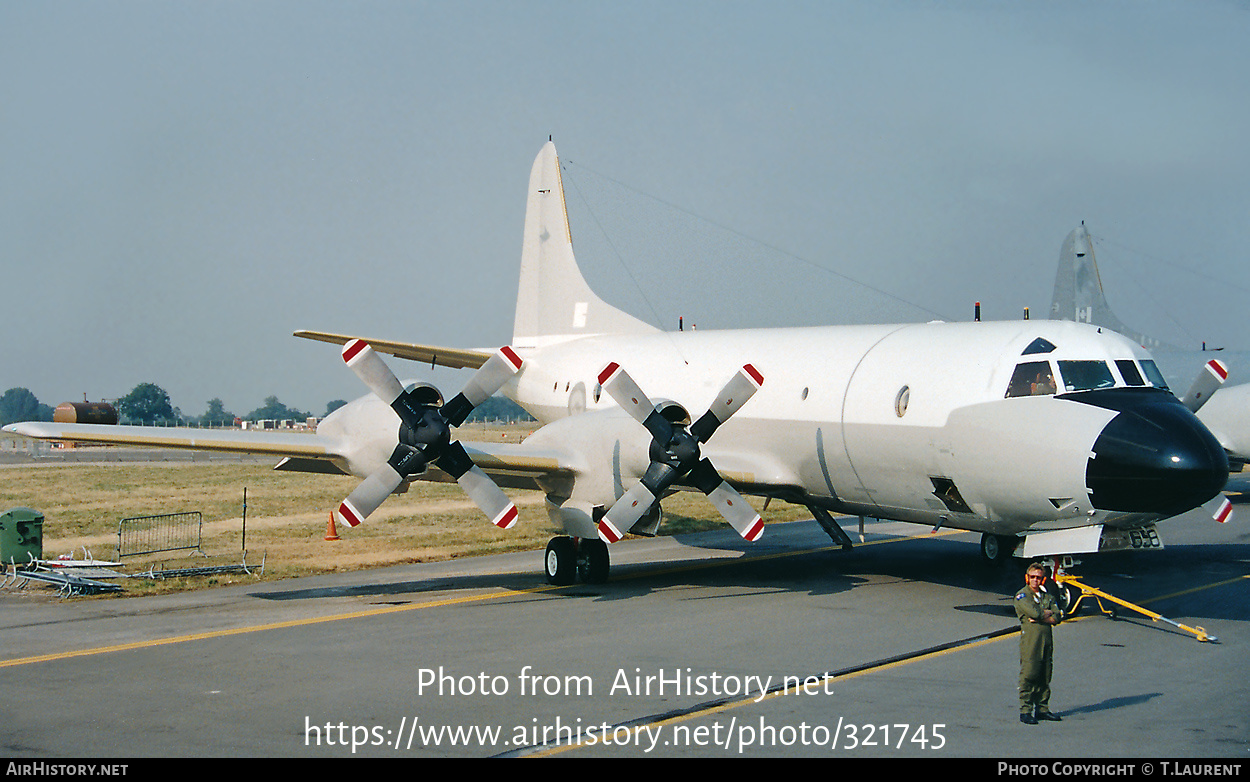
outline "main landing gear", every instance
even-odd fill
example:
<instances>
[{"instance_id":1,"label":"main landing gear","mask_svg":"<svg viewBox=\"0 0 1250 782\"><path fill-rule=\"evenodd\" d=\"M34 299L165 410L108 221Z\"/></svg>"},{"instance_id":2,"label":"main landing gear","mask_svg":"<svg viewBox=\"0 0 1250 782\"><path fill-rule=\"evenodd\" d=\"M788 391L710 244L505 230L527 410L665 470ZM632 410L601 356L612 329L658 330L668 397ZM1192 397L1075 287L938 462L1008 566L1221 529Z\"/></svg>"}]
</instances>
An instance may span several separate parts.
<instances>
[{"instance_id":1,"label":"main landing gear","mask_svg":"<svg viewBox=\"0 0 1250 782\"><path fill-rule=\"evenodd\" d=\"M1016 537L996 535L991 533L983 533L981 540L981 552L983 559L991 565L1000 566L1011 560L1017 541Z\"/></svg>"},{"instance_id":2,"label":"main landing gear","mask_svg":"<svg viewBox=\"0 0 1250 782\"><path fill-rule=\"evenodd\" d=\"M544 560L544 569L548 584L563 586L573 584L579 577L582 582L590 584L600 584L606 582L610 567L610 561L607 543L597 538L576 538L565 536L560 536L552 539L547 545Z\"/></svg>"}]
</instances>

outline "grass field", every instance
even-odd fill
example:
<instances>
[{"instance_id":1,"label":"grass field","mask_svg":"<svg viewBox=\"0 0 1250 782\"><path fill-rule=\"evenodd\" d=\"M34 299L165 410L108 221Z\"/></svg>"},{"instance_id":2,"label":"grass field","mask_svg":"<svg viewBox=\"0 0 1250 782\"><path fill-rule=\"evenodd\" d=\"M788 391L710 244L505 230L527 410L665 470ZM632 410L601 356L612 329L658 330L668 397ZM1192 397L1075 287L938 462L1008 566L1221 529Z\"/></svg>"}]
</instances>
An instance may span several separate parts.
<instances>
[{"instance_id":1,"label":"grass field","mask_svg":"<svg viewBox=\"0 0 1250 782\"><path fill-rule=\"evenodd\" d=\"M137 462L5 467L0 472L0 510L18 506L32 507L45 515L43 534L45 559L73 551L81 558L84 546L101 560L114 557L120 518L197 510L203 515L203 550L214 564L242 561L243 493L247 490L246 535L247 563L257 563L265 556L265 580L516 550L542 549L559 530L549 521L540 492L507 490L521 513L513 530L500 530L491 525L455 484L414 482L406 494L390 497L360 528L339 528L340 541L324 541L329 513L357 485L357 478L272 471L271 465L252 463ZM724 523L703 496L683 492L665 500L661 535L713 528ZM235 581L248 576L216 576L151 583L144 579L126 581L126 593L179 590ZM157 561L168 567L198 566L204 559L181 551L128 559L127 571L146 569ZM805 509L774 502L764 521L811 517ZM491 433L492 439L510 438L506 433ZM760 498L750 498L757 509L763 507Z\"/></svg>"}]
</instances>

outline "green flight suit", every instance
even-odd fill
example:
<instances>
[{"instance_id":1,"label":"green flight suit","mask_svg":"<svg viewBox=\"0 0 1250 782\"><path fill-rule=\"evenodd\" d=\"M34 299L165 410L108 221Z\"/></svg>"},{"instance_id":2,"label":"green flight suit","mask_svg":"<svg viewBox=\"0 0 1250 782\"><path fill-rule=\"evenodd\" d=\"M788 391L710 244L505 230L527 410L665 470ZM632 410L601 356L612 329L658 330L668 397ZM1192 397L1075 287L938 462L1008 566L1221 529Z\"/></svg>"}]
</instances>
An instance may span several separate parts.
<instances>
[{"instance_id":1,"label":"green flight suit","mask_svg":"<svg viewBox=\"0 0 1250 782\"><path fill-rule=\"evenodd\" d=\"M1044 713L1049 712L1050 685L1053 667L1053 652L1052 625L1041 622L1044 611L1051 610L1054 616L1062 619L1062 612L1055 598L1044 590L1035 595L1029 587L1025 586L1016 594L1013 602L1016 615L1021 622L1019 697L1021 714Z\"/></svg>"}]
</instances>

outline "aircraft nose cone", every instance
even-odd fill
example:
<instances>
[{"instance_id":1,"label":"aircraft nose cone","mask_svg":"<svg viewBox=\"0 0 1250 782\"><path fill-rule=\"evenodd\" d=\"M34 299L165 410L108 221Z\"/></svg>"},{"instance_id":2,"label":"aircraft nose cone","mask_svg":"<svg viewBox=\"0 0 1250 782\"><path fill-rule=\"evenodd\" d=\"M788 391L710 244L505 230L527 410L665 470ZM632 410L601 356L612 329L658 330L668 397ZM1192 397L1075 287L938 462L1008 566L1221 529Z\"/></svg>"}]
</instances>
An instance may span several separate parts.
<instances>
[{"instance_id":1,"label":"aircraft nose cone","mask_svg":"<svg viewBox=\"0 0 1250 782\"><path fill-rule=\"evenodd\" d=\"M1228 478L1228 462L1225 452L1216 439L1190 411L1169 395L1126 397L1126 403L1105 406L1121 411L1106 426L1094 444L1094 455L1088 462L1086 479L1093 506L1097 509L1175 515L1203 504L1222 490Z\"/></svg>"}]
</instances>

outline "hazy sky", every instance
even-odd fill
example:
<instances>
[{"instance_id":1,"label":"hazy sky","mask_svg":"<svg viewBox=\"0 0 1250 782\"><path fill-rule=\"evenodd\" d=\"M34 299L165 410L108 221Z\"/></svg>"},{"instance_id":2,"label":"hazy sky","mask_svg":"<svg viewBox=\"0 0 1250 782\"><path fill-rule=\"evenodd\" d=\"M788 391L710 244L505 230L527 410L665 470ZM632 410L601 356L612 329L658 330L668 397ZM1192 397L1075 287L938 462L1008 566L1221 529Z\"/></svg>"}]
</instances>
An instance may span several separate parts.
<instances>
[{"instance_id":1,"label":"hazy sky","mask_svg":"<svg viewBox=\"0 0 1250 782\"><path fill-rule=\"evenodd\" d=\"M551 134L564 161L575 248L587 278L604 298L669 329L681 315L703 328L969 318L976 299L989 319L1046 316L1060 243L1082 219L1089 227L1112 305L1124 321L1161 338L1250 348L1245 318L1250 272L1250 5L1236 2L524 2L60 2L0 2L0 252L6 337L0 345L0 389L27 386L45 403L119 397L144 380L162 385L186 414L199 415L213 396L238 414L258 407L267 395L320 414L328 400L365 393L332 346L290 337L300 327L464 347L497 346L510 340L527 181L533 157ZM450 397L467 376L442 369L432 376ZM394 360L398 375L432 377L419 366Z\"/></svg>"}]
</instances>

